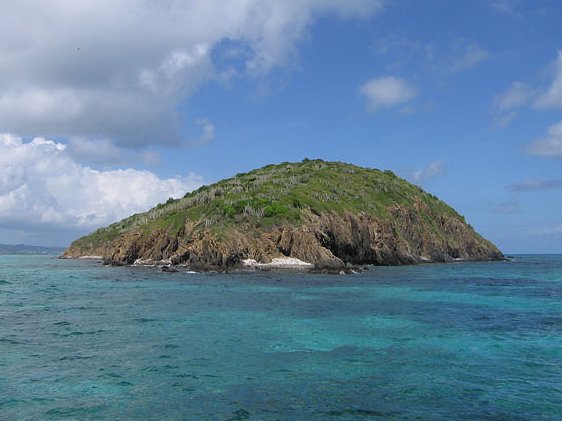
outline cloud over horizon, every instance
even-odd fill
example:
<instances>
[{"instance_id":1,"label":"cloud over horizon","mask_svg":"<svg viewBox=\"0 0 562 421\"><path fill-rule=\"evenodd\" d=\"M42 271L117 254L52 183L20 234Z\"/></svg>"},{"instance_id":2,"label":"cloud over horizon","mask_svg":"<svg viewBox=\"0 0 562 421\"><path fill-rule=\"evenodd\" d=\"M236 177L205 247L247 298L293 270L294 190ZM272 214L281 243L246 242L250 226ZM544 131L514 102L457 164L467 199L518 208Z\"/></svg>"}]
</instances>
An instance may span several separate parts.
<instances>
[{"instance_id":1,"label":"cloud over horizon","mask_svg":"<svg viewBox=\"0 0 562 421\"><path fill-rule=\"evenodd\" d=\"M33 2L4 2L0 7L3 23L0 27L0 125L0 131L31 137L36 136L97 139L105 139L117 146L136 147L151 144L178 145L184 141L180 132L181 120L176 108L205 83L214 80L219 81L224 74L236 75L242 71L246 77L262 79L275 67L289 65L296 60L296 48L316 19L329 13L344 18L369 17L383 7L384 0L352 0L345 2L330 0L305 0L297 2L279 2L275 0L210 1L156 2L149 0L115 0L111 5L93 0L77 2L66 0ZM245 51L242 64L236 68L234 59L214 60L213 52L227 40ZM204 136L209 137L208 125Z\"/></svg>"},{"instance_id":2,"label":"cloud over horizon","mask_svg":"<svg viewBox=\"0 0 562 421\"><path fill-rule=\"evenodd\" d=\"M186 176L166 179L162 179L150 171L127 169L100 171L82 165L73 160L67 149L66 145L42 138L35 138L27 143L19 137L7 134L0 134L0 166L3 170L0 174L0 227L3 231L10 230L25 230L31 227L39 231L46 230L53 232L57 229L87 231L116 221L135 213L144 211L170 197L178 198L203 184L203 178L193 173Z\"/></svg>"}]
</instances>

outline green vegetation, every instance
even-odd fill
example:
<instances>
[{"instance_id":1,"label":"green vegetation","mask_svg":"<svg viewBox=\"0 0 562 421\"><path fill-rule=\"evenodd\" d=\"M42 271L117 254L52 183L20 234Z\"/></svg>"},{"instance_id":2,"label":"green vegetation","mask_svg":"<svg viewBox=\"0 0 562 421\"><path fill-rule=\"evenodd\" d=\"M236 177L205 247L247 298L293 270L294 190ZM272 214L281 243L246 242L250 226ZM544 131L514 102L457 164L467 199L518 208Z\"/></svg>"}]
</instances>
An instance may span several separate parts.
<instances>
[{"instance_id":1,"label":"green vegetation","mask_svg":"<svg viewBox=\"0 0 562 421\"><path fill-rule=\"evenodd\" d=\"M345 163L306 159L299 163L284 163L266 166L198 189L177 200L171 199L146 212L132 216L93 233L76 241L74 246L100 246L110 242L121 234L134 228L144 232L164 230L177 235L189 221L196 231L206 229L226 235L238 224L267 230L283 224L299 225L303 223L303 213L308 212L315 214L352 212L369 214L382 220L391 218L393 209L399 206L418 209L425 224L432 230L439 232L437 215L444 215L464 221L464 219L442 201L400 178L390 171L363 168Z\"/></svg>"}]
</instances>

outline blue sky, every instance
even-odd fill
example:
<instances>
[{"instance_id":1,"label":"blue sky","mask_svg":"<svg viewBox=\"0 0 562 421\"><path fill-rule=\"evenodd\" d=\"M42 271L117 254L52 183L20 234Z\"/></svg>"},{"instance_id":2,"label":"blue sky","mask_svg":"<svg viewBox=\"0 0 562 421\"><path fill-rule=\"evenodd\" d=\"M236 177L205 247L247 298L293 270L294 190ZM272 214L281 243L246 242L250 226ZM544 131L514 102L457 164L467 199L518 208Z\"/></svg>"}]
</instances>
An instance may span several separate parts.
<instances>
[{"instance_id":1,"label":"blue sky","mask_svg":"<svg viewBox=\"0 0 562 421\"><path fill-rule=\"evenodd\" d=\"M8 2L0 7L8 23L0 31L0 87L0 206L0 243L68 244L74 237L207 183L270 163L316 158L341 161L394 171L454 206L480 232L507 253L562 253L562 115L562 4L556 1L504 0L444 1L384 0L305 0L298 2L258 0L160 3L119 0L109 8L93 1L79 3L57 0L33 3Z\"/></svg>"}]
</instances>

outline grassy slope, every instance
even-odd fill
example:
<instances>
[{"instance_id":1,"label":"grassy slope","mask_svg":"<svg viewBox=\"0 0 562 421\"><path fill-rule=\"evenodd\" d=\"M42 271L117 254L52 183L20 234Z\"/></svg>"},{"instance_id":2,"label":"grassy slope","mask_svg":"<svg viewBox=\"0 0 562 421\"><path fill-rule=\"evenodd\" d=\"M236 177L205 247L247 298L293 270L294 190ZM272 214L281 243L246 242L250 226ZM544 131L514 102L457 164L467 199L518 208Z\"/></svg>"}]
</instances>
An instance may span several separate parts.
<instances>
[{"instance_id":1,"label":"grassy slope","mask_svg":"<svg viewBox=\"0 0 562 421\"><path fill-rule=\"evenodd\" d=\"M134 215L75 241L72 246L81 249L94 248L110 242L121 234L133 229L148 232L158 229L164 229L177 234L184 226L187 219L194 222L194 233L206 227L219 235L231 231L236 224L244 223L245 227L265 229L286 223L296 225L301 223L302 210L307 209L316 214L331 212L342 213L346 211L367 213L382 219L389 218L388 208L395 205L412 206L417 200L427 204L429 212L421 215L425 222L437 231L434 215L442 215L464 221L464 218L443 202L390 172L363 168L348 164L315 160L305 160L300 163L285 163L263 167L199 189L176 200L171 199L144 213Z\"/></svg>"}]
</instances>

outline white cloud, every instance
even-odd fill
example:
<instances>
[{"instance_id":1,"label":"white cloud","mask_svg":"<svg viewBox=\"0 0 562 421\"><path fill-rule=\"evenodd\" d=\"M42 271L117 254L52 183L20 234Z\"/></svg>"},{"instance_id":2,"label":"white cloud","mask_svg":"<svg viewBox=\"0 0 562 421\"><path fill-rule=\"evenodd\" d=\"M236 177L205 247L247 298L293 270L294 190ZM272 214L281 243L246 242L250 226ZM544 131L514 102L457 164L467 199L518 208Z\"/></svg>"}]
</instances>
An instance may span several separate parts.
<instances>
[{"instance_id":1,"label":"white cloud","mask_svg":"<svg viewBox=\"0 0 562 421\"><path fill-rule=\"evenodd\" d=\"M113 165L123 163L126 159L122 150L114 145L112 142L106 139L90 139L78 137L69 139L67 149L73 158L84 163L88 163L106 165Z\"/></svg>"},{"instance_id":2,"label":"white cloud","mask_svg":"<svg viewBox=\"0 0 562 421\"><path fill-rule=\"evenodd\" d=\"M528 104L535 94L534 90L528 85L522 82L517 81L512 84L509 89L494 98L493 102L493 106L497 111L503 112L522 107Z\"/></svg>"},{"instance_id":3,"label":"white cloud","mask_svg":"<svg viewBox=\"0 0 562 421\"><path fill-rule=\"evenodd\" d=\"M540 138L535 140L527 147L526 152L530 154L544 157L557 158L562 158L562 120L548 129L548 133L546 137Z\"/></svg>"},{"instance_id":4,"label":"white cloud","mask_svg":"<svg viewBox=\"0 0 562 421\"><path fill-rule=\"evenodd\" d=\"M518 81L514 82L508 90L498 95L493 99L492 106L492 111L495 116L495 120L498 125L504 126L510 123L517 115L520 109L524 107L532 107L538 109L546 109L555 108L562 109L562 50L560 50L555 65L555 73L554 78L549 87L544 90L534 88L525 83ZM538 139L531 143L527 149L527 153L541 156L552 157L562 157L562 122L550 127L546 137Z\"/></svg>"},{"instance_id":5,"label":"white cloud","mask_svg":"<svg viewBox=\"0 0 562 421\"><path fill-rule=\"evenodd\" d=\"M496 123L500 126L507 126L517 115L519 109L529 104L536 95L535 90L528 85L522 82L516 81L504 92L494 97L492 104L492 110L495 115Z\"/></svg>"},{"instance_id":6,"label":"white cloud","mask_svg":"<svg viewBox=\"0 0 562 421\"><path fill-rule=\"evenodd\" d=\"M143 163L150 166L156 166L160 165L161 161L160 155L156 152L148 150L118 147L114 143L107 139L92 139L81 137L74 137L67 140L67 150L72 159L83 164L92 165L96 167L105 169L120 166L130 166L134 164Z\"/></svg>"},{"instance_id":7,"label":"white cloud","mask_svg":"<svg viewBox=\"0 0 562 421\"><path fill-rule=\"evenodd\" d=\"M558 57L556 63L556 74L554 79L547 91L538 97L534 105L539 108L562 108L562 51L558 51Z\"/></svg>"},{"instance_id":8,"label":"white cloud","mask_svg":"<svg viewBox=\"0 0 562 421\"><path fill-rule=\"evenodd\" d=\"M414 171L410 178L414 183L421 184L425 183L429 179L436 177L444 173L444 167L443 163L439 161L436 161L431 163L426 167L422 169Z\"/></svg>"},{"instance_id":9,"label":"white cloud","mask_svg":"<svg viewBox=\"0 0 562 421\"><path fill-rule=\"evenodd\" d=\"M417 96L417 90L411 86L403 79L395 77L383 77L370 80L360 87L360 93L366 97L368 101L368 107L372 112L383 108L389 108L409 102Z\"/></svg>"},{"instance_id":10,"label":"white cloud","mask_svg":"<svg viewBox=\"0 0 562 421\"><path fill-rule=\"evenodd\" d=\"M241 73L260 80L276 67L291 64L295 59L298 46L315 20L327 13L346 18L367 17L382 9L384 0L312 0L290 1L266 0L220 0L161 2L150 0L115 0L110 4L94 0L73 1L67 0L1 1L0 50L0 130L28 136L42 135L52 137L107 139L117 146L134 146L152 144L178 145L182 140L179 134L180 122L175 109L207 81ZM218 61L212 52L226 41L239 46L246 53L241 57L223 57ZM232 60L240 62L236 72L232 70Z\"/></svg>"},{"instance_id":11,"label":"white cloud","mask_svg":"<svg viewBox=\"0 0 562 421\"><path fill-rule=\"evenodd\" d=\"M39 230L52 230L59 229L88 231L96 227L105 225L135 213L143 211L170 197L179 197L203 184L202 178L192 173L187 176L168 179L161 179L152 172L131 169L100 171L78 164L69 153L66 145L38 137L28 143L15 136L0 133L0 166L2 170L0 177L0 228L24 231L31 226ZM10 238L1 241L11 243Z\"/></svg>"}]
</instances>

